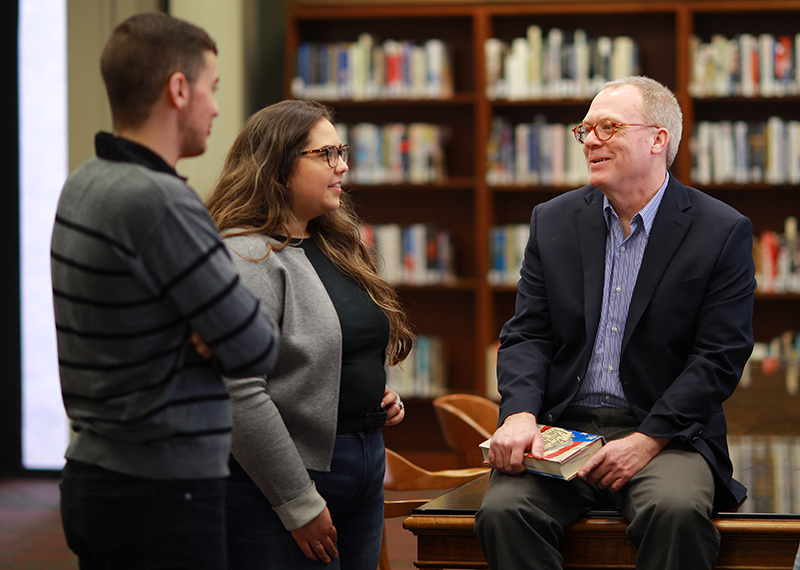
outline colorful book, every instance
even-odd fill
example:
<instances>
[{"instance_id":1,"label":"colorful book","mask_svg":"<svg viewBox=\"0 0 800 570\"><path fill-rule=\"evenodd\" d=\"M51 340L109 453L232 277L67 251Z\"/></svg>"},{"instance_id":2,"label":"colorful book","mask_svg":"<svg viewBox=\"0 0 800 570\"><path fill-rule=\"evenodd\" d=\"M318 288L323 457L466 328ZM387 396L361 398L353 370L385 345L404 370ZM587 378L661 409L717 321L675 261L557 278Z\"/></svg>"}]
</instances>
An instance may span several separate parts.
<instances>
[{"instance_id":1,"label":"colorful book","mask_svg":"<svg viewBox=\"0 0 800 570\"><path fill-rule=\"evenodd\" d=\"M606 443L602 436L556 427L543 425L539 427L545 440L544 455L542 459L536 459L528 452L522 460L530 472L566 480L573 479L582 466ZM484 459L487 464L491 438L480 444Z\"/></svg>"}]
</instances>

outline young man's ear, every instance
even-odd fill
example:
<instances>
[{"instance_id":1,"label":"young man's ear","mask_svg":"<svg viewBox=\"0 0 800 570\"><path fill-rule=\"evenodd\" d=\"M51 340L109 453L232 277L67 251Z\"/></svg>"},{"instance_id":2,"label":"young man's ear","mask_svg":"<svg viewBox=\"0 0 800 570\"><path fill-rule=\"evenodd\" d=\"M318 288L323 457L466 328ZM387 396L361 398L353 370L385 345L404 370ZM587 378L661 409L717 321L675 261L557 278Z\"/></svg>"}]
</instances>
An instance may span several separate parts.
<instances>
[{"instance_id":1,"label":"young man's ear","mask_svg":"<svg viewBox=\"0 0 800 570\"><path fill-rule=\"evenodd\" d=\"M168 84L168 95L170 103L180 110L182 110L186 108L188 104L191 90L189 81L183 72L177 71L170 76Z\"/></svg>"}]
</instances>

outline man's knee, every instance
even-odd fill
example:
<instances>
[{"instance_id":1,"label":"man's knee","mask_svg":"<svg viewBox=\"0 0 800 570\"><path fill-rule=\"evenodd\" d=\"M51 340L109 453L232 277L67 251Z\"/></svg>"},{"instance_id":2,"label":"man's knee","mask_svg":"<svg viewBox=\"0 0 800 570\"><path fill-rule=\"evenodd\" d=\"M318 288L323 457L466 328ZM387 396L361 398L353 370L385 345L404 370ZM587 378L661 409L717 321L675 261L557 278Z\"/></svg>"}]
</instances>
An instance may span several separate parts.
<instances>
[{"instance_id":1,"label":"man's knee","mask_svg":"<svg viewBox=\"0 0 800 570\"><path fill-rule=\"evenodd\" d=\"M537 535L551 545L557 548L563 538L563 529L556 520L529 502L516 501L485 500L475 517L475 534L479 537L496 536L500 534L509 534L519 536L528 536Z\"/></svg>"},{"instance_id":2,"label":"man's knee","mask_svg":"<svg viewBox=\"0 0 800 570\"><path fill-rule=\"evenodd\" d=\"M710 519L710 511L707 503L700 501L696 501L689 498L683 498L672 500L667 497L659 497L651 502L641 513L637 513L637 518L643 516L650 519L655 520L671 521L672 524L679 525L685 524L691 526L692 524L704 522Z\"/></svg>"},{"instance_id":3,"label":"man's knee","mask_svg":"<svg viewBox=\"0 0 800 570\"><path fill-rule=\"evenodd\" d=\"M497 532L510 525L515 525L520 518L521 513L519 508L514 506L503 500L489 495L484 497L482 504L475 517L475 533L479 536L484 536Z\"/></svg>"}]
</instances>

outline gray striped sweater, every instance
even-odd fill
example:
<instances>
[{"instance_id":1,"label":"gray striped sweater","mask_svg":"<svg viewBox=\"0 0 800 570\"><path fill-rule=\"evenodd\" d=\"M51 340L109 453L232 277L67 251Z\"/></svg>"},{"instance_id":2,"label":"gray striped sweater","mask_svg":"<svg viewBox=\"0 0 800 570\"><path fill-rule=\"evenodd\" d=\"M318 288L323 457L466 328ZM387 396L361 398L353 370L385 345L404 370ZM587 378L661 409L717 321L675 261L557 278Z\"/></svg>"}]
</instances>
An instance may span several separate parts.
<instances>
[{"instance_id":1,"label":"gray striped sweater","mask_svg":"<svg viewBox=\"0 0 800 570\"><path fill-rule=\"evenodd\" d=\"M60 376L65 407L76 433L65 457L129 475L158 479L201 479L226 476L231 427L230 400L221 375L246 377L269 372L275 363L278 345L276 324L241 283L210 216L196 193L158 156L137 144L100 132L96 141L98 155L77 169L66 181L60 198L52 238L51 263ZM186 341L193 330L215 351L213 360L203 361Z\"/></svg>"}]
</instances>

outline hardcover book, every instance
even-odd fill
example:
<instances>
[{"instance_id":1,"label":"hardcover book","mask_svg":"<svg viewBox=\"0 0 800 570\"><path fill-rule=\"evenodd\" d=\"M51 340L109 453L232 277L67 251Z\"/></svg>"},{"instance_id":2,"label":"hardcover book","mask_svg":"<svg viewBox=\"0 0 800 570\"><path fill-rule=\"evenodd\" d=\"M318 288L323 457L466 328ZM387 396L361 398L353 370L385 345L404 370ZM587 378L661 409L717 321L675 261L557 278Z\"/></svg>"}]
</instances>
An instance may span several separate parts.
<instances>
[{"instance_id":1,"label":"hardcover book","mask_svg":"<svg viewBox=\"0 0 800 570\"><path fill-rule=\"evenodd\" d=\"M535 459L529 452L525 455L523 462L531 472L566 480L570 480L575 477L581 466L605 444L603 436L550 426L539 426L545 441L544 455L542 459ZM484 459L488 463L488 457L491 439L489 439L480 444Z\"/></svg>"}]
</instances>

